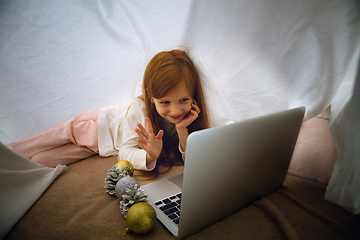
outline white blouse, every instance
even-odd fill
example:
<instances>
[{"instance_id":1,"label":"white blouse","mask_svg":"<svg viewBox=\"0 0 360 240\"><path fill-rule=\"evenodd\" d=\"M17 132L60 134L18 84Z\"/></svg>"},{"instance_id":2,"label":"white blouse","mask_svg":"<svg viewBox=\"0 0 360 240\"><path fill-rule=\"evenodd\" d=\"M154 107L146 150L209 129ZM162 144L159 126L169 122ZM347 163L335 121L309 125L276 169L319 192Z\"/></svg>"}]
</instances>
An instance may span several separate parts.
<instances>
[{"instance_id":1,"label":"white blouse","mask_svg":"<svg viewBox=\"0 0 360 240\"><path fill-rule=\"evenodd\" d=\"M107 157L110 156L118 155L119 160L128 160L133 164L135 169L149 171L153 170L156 165L156 160L146 164L146 151L140 148L137 142L138 136L134 130L137 128L137 123L141 124L147 129L146 118L146 108L143 100L137 97L131 104L128 111L120 106L113 106L102 109L99 115L98 124L98 135L99 155ZM177 138L177 134L174 123L164 123L164 130L170 138ZM182 152L179 142L179 150L182 154L183 161L185 157L185 152Z\"/></svg>"}]
</instances>

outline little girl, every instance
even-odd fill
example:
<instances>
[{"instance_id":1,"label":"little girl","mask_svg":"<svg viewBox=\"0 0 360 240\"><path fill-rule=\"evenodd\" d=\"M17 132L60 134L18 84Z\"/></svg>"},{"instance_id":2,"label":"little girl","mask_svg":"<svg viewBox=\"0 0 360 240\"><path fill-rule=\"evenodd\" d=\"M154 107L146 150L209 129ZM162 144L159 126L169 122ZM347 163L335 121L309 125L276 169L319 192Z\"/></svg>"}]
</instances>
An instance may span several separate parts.
<instances>
[{"instance_id":1,"label":"little girl","mask_svg":"<svg viewBox=\"0 0 360 240\"><path fill-rule=\"evenodd\" d=\"M199 76L193 64L185 52L178 50L174 50L167 52L160 52L151 59L146 68L143 81L143 95L135 99L127 110L117 106L87 111L59 126L29 138L8 145L12 150L36 162L49 167L54 167L58 164L67 165L95 154L106 156L118 155L120 160L128 160L134 165L135 169L149 171L157 169L158 164L171 166L174 160L180 158L185 160L186 144L187 137L191 132L209 127L209 123Z\"/></svg>"}]
</instances>

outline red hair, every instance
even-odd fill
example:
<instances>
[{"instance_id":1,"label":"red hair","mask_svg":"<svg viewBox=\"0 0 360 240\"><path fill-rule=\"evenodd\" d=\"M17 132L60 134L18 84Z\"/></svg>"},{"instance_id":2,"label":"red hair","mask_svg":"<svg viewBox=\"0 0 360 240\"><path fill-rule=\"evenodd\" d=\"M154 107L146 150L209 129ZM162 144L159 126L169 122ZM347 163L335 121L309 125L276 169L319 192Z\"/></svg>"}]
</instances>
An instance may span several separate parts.
<instances>
[{"instance_id":1,"label":"red hair","mask_svg":"<svg viewBox=\"0 0 360 240\"><path fill-rule=\"evenodd\" d=\"M151 120L155 134L162 129L162 117L157 112L154 104L151 100L151 98L162 98L178 89L181 83L185 83L188 89L201 111L197 119L187 127L189 133L202 129L209 128L209 122L202 89L199 77L195 67L185 52L180 50L173 50L158 53L149 62L145 70L143 82L143 94L147 115ZM159 163L171 167L175 159L180 157L175 153L179 153L178 148L178 143L171 143L165 133L163 140L163 148L158 160Z\"/></svg>"}]
</instances>

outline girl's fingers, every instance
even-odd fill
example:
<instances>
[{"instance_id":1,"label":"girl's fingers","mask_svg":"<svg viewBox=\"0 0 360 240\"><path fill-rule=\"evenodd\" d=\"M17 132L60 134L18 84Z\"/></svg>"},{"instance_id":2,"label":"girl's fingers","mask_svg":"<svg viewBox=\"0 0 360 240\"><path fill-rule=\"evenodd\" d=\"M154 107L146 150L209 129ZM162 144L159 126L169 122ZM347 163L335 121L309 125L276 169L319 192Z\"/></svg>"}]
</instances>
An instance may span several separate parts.
<instances>
[{"instance_id":1,"label":"girl's fingers","mask_svg":"<svg viewBox=\"0 0 360 240\"><path fill-rule=\"evenodd\" d=\"M148 130L147 132L146 129L141 125L143 124L138 123L137 125L138 129L144 136L144 137L148 138L149 136Z\"/></svg>"},{"instance_id":2,"label":"girl's fingers","mask_svg":"<svg viewBox=\"0 0 360 240\"><path fill-rule=\"evenodd\" d=\"M151 148L151 143L153 142L155 137L154 134L149 134L149 137L147 138L144 137L139 135L139 139L138 137L137 142L141 148L147 151L148 151L149 145Z\"/></svg>"},{"instance_id":3,"label":"girl's fingers","mask_svg":"<svg viewBox=\"0 0 360 240\"><path fill-rule=\"evenodd\" d=\"M153 132L153 130L150 119L148 118L146 118L147 123L148 127L148 131L146 130L142 124L138 123L137 126L138 128L134 129L137 134L139 138L138 137L137 141L142 149L147 148L147 145L150 144L150 145L154 144L155 139L161 142L164 134L164 130L160 130L156 136L155 135Z\"/></svg>"},{"instance_id":4,"label":"girl's fingers","mask_svg":"<svg viewBox=\"0 0 360 240\"><path fill-rule=\"evenodd\" d=\"M191 110L191 116L189 117L189 121L190 121L189 125L198 118L198 114L200 114L195 110Z\"/></svg>"},{"instance_id":5,"label":"girl's fingers","mask_svg":"<svg viewBox=\"0 0 360 240\"><path fill-rule=\"evenodd\" d=\"M137 142L140 147L140 148L144 149L145 147L145 146L141 140L139 139L137 139Z\"/></svg>"},{"instance_id":6,"label":"girl's fingers","mask_svg":"<svg viewBox=\"0 0 360 240\"><path fill-rule=\"evenodd\" d=\"M153 132L149 132L145 131L144 127L140 124L136 125L140 128L135 129L136 134L137 133L139 137L137 140L137 142L140 148L146 151L149 156L154 159L157 159L162 149L162 138L164 134L164 130L160 130L156 136ZM152 127L148 130L152 131ZM143 134L146 133L146 136Z\"/></svg>"},{"instance_id":7,"label":"girl's fingers","mask_svg":"<svg viewBox=\"0 0 360 240\"><path fill-rule=\"evenodd\" d=\"M135 129L135 131L137 134L139 138L138 137L138 141L141 141L142 143L146 143L148 139L148 138L144 136L144 135L139 129Z\"/></svg>"},{"instance_id":8,"label":"girl's fingers","mask_svg":"<svg viewBox=\"0 0 360 240\"><path fill-rule=\"evenodd\" d=\"M196 104L192 104L192 106L197 113L198 114L202 111L200 109Z\"/></svg>"},{"instance_id":9,"label":"girl's fingers","mask_svg":"<svg viewBox=\"0 0 360 240\"><path fill-rule=\"evenodd\" d=\"M147 129L149 133L153 133L153 129L152 124L149 118L147 117L146 116L147 128Z\"/></svg>"},{"instance_id":10,"label":"girl's fingers","mask_svg":"<svg viewBox=\"0 0 360 240\"><path fill-rule=\"evenodd\" d=\"M160 130L156 136L157 140L160 140L161 141L164 134L164 131L162 130Z\"/></svg>"}]
</instances>

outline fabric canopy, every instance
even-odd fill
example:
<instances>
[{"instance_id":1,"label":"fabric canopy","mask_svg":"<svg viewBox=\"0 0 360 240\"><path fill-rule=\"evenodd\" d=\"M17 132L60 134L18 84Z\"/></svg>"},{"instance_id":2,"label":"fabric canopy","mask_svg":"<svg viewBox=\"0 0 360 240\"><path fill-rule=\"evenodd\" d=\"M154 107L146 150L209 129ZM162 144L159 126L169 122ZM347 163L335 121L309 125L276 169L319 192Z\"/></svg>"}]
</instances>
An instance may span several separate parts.
<instances>
[{"instance_id":1,"label":"fabric canopy","mask_svg":"<svg viewBox=\"0 0 360 240\"><path fill-rule=\"evenodd\" d=\"M25 138L61 124L85 110L105 107L118 104L126 106L141 93L142 76L147 63L157 52L177 48L186 50L199 71L212 124L216 126L232 121L238 121L282 110L304 105L307 109L305 120L315 117L332 105L331 126L340 157L336 166L327 191L328 199L355 213L360 213L360 192L355 190L360 188L359 148L359 99L360 89L354 88L357 75L360 37L360 7L355 0L302 0L204 1L198 0L158 1L64 1L26 0L12 1L0 0L0 140L5 144Z\"/></svg>"}]
</instances>

